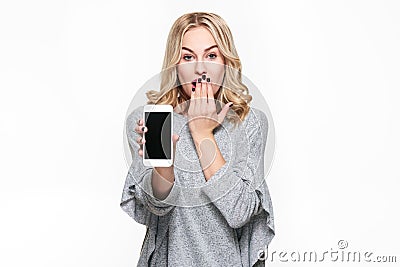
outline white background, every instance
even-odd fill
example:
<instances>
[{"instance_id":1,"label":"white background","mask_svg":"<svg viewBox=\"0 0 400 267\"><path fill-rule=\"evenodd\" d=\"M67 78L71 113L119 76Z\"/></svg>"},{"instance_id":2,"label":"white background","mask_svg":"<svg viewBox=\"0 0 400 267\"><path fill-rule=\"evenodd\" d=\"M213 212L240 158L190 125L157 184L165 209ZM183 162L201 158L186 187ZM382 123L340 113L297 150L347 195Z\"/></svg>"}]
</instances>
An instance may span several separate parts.
<instances>
[{"instance_id":1,"label":"white background","mask_svg":"<svg viewBox=\"0 0 400 267\"><path fill-rule=\"evenodd\" d=\"M145 232L145 226L138 224L120 209L119 204L127 169L123 153L122 137L125 114L133 95L145 81L160 71L168 32L175 19L186 12L207 11L221 15L231 28L243 67L243 73L262 89L273 115L276 133L276 152L271 172L267 179L274 205L276 232L269 251L314 251L319 252L337 250L337 242L342 239L349 243L348 251L370 251L377 255L396 255L399 263L400 258L398 241L400 237L398 209L400 132L399 120L400 80L400 2L394 1L228 1L48 1L0 1L0 182L0 266L136 266ZM274 261L270 266L309 266L298 263ZM318 266L338 266L328 260ZM376 264L376 266L395 266L395 264ZM348 266L365 266L353 263Z\"/></svg>"}]
</instances>

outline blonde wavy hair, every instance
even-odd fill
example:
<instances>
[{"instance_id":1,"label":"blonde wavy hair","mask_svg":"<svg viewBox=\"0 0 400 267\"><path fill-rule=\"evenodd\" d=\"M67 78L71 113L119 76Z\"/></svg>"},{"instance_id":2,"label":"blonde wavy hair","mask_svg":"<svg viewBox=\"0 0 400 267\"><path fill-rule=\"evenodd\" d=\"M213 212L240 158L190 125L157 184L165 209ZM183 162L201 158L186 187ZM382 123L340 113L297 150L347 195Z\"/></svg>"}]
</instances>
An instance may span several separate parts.
<instances>
[{"instance_id":1,"label":"blonde wavy hair","mask_svg":"<svg viewBox=\"0 0 400 267\"><path fill-rule=\"evenodd\" d=\"M169 104L180 109L181 105L189 102L190 98L183 91L178 78L176 67L181 57L181 52L183 36L189 29L202 26L208 29L214 38L218 47L225 59L225 72L223 81L216 95L216 99L217 113L227 102L234 102L231 108L234 112L228 112L226 116L228 120L236 125L239 121L243 121L250 109L249 104L253 97L249 94L248 89L242 82L241 72L242 68L240 60L234 44L232 33L224 20L219 16L213 13L197 12L182 15L176 20L170 30L167 41L161 76L160 91L150 90L146 92L148 100L147 104ZM189 106L186 104L186 111Z\"/></svg>"}]
</instances>

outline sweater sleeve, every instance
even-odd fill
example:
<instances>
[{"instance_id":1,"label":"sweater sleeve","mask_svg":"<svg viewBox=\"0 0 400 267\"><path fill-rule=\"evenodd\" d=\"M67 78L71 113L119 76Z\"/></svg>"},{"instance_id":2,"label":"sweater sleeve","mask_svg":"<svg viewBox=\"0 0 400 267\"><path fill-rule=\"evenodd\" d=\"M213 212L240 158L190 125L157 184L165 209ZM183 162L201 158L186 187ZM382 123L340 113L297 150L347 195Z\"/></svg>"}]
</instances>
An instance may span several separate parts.
<instances>
[{"instance_id":1,"label":"sweater sleeve","mask_svg":"<svg viewBox=\"0 0 400 267\"><path fill-rule=\"evenodd\" d=\"M143 107L139 107L132 112L128 117L126 123L126 133L132 157L132 162L125 180L120 206L127 214L141 224L148 225L151 214L159 216L164 216L174 208L174 206L169 204L169 200L176 192L175 184L172 188L170 193L166 199L160 200L154 196L151 183L153 167L144 166L142 157L137 154L140 147L136 140L140 135L135 132L135 129L137 122L142 116Z\"/></svg>"},{"instance_id":2,"label":"sweater sleeve","mask_svg":"<svg viewBox=\"0 0 400 267\"><path fill-rule=\"evenodd\" d=\"M226 162L209 180L202 189L206 195L220 211L231 228L240 228L249 222L254 216L262 214L267 218L269 231L274 232L272 206L268 190L264 176L264 152L266 145L268 126L268 121L266 115L260 111L254 114L252 109L248 116L249 118L245 121L240 135L236 136L235 141L235 149L232 156Z\"/></svg>"},{"instance_id":3,"label":"sweater sleeve","mask_svg":"<svg viewBox=\"0 0 400 267\"><path fill-rule=\"evenodd\" d=\"M205 194L210 200L219 210L226 220L230 227L235 228L238 234L240 252L243 266L264 266L265 262L262 255L275 235L274 217L272 204L269 192L264 176L264 151L266 146L268 126L268 121L266 115L261 111L252 108L247 119L242 123L244 124L243 131L239 131L240 134L234 140L235 145L231 158L209 180L202 189Z\"/></svg>"}]
</instances>

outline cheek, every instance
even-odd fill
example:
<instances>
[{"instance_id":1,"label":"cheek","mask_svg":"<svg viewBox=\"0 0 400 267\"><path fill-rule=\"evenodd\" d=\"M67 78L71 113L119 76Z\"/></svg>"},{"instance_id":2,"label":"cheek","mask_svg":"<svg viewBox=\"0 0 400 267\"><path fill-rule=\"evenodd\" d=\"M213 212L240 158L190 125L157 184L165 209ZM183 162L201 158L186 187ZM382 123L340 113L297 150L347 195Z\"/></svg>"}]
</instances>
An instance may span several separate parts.
<instances>
[{"instance_id":1,"label":"cheek","mask_svg":"<svg viewBox=\"0 0 400 267\"><path fill-rule=\"evenodd\" d=\"M182 85L186 85L187 83L191 83L193 75L193 66L190 65L192 64L181 64L177 66L177 71L179 79Z\"/></svg>"},{"instance_id":2,"label":"cheek","mask_svg":"<svg viewBox=\"0 0 400 267\"><path fill-rule=\"evenodd\" d=\"M190 96L191 94L191 87L192 87L190 78L191 80L192 75L190 75L190 68L188 65L190 64L178 64L177 67L177 73L179 80L180 84L182 87L182 89L187 96Z\"/></svg>"},{"instance_id":3,"label":"cheek","mask_svg":"<svg viewBox=\"0 0 400 267\"><path fill-rule=\"evenodd\" d=\"M178 76L183 78L186 77L188 72L187 67L185 64L179 64L177 67Z\"/></svg>"},{"instance_id":4,"label":"cheek","mask_svg":"<svg viewBox=\"0 0 400 267\"><path fill-rule=\"evenodd\" d=\"M223 65L217 65L219 66L214 66L214 67L210 72L210 74L213 80L213 82L219 85L223 84L222 83L223 78L225 70Z\"/></svg>"},{"instance_id":5,"label":"cheek","mask_svg":"<svg viewBox=\"0 0 400 267\"><path fill-rule=\"evenodd\" d=\"M214 96L218 91L219 89L222 84L225 71L224 66L222 66L214 69L212 74L213 80L214 80L212 85L213 89Z\"/></svg>"}]
</instances>

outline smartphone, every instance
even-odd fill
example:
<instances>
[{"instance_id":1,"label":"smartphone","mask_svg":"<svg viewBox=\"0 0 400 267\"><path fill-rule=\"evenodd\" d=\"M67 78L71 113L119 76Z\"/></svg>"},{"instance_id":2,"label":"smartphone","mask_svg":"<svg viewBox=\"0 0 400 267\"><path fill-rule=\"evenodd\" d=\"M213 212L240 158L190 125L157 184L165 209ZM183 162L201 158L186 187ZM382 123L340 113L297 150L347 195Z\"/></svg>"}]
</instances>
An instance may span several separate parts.
<instances>
[{"instance_id":1,"label":"smartphone","mask_svg":"<svg viewBox=\"0 0 400 267\"><path fill-rule=\"evenodd\" d=\"M148 129L148 131L143 133L144 137L146 141L143 145L143 162L145 166L160 167L170 167L173 162L173 144L172 140L173 130L173 109L172 105L145 105L143 111L144 124Z\"/></svg>"}]
</instances>

